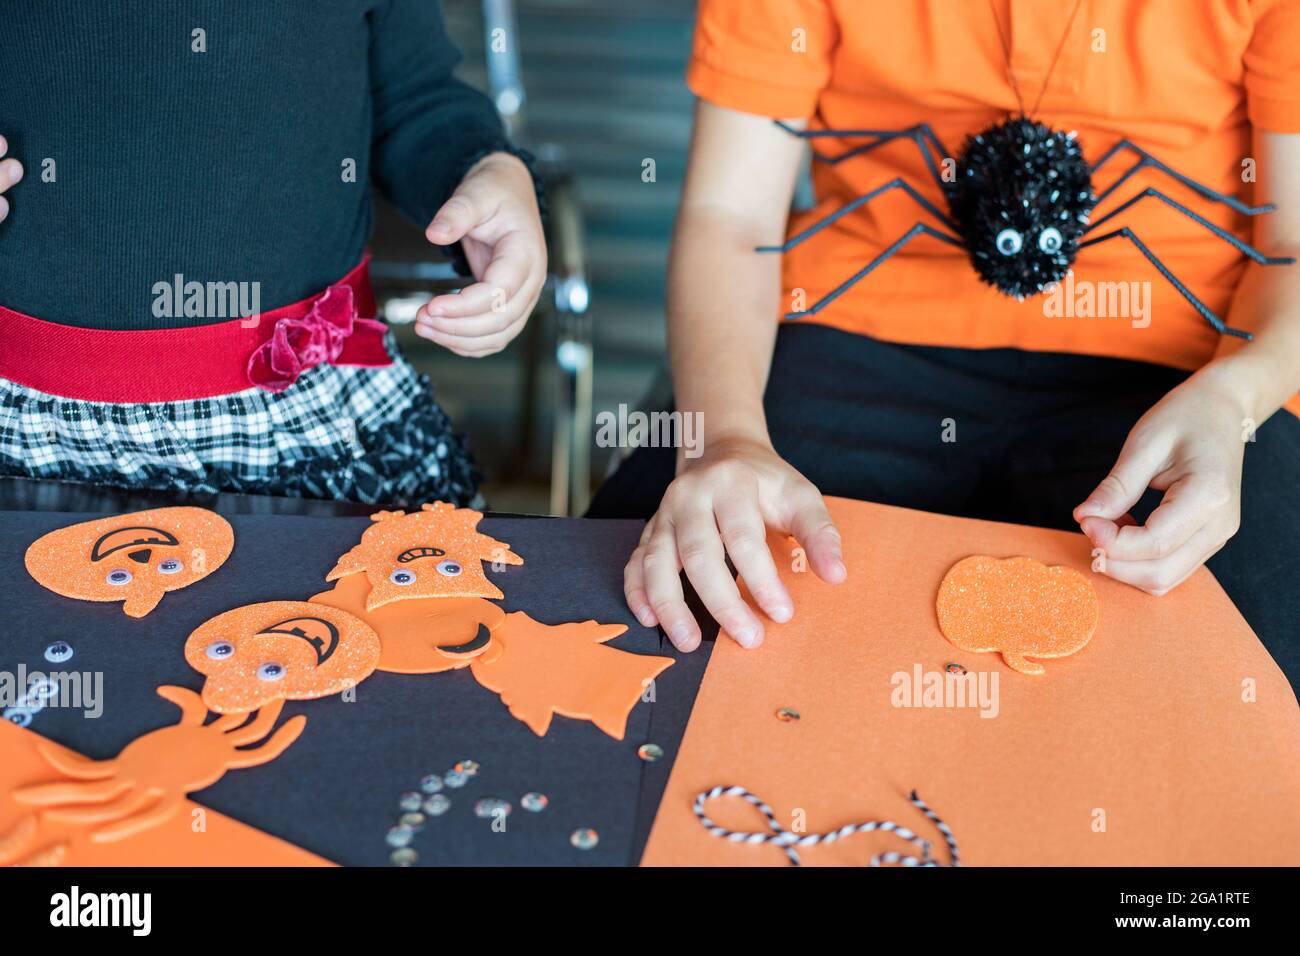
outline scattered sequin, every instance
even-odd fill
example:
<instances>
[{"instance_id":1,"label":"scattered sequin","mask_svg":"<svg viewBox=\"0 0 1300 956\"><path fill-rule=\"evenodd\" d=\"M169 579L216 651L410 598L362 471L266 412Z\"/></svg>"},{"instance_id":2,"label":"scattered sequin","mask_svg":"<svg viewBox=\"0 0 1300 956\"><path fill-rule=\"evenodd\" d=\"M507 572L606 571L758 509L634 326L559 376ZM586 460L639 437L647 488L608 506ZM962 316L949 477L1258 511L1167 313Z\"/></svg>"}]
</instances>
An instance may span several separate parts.
<instances>
[{"instance_id":1,"label":"scattered sequin","mask_svg":"<svg viewBox=\"0 0 1300 956\"><path fill-rule=\"evenodd\" d=\"M386 836L386 841L390 846L398 848L406 846L410 844L414 835L414 830L410 827L399 824L390 828Z\"/></svg>"},{"instance_id":2,"label":"scattered sequin","mask_svg":"<svg viewBox=\"0 0 1300 956\"><path fill-rule=\"evenodd\" d=\"M451 807L451 801L445 794L437 793L425 800L422 808L425 813L431 816L439 816L445 813Z\"/></svg>"},{"instance_id":3,"label":"scattered sequin","mask_svg":"<svg viewBox=\"0 0 1300 956\"><path fill-rule=\"evenodd\" d=\"M463 760L456 763L453 768L457 772L462 773L468 776L473 776L477 774L480 768L479 764L472 760Z\"/></svg>"},{"instance_id":4,"label":"scattered sequin","mask_svg":"<svg viewBox=\"0 0 1300 956\"><path fill-rule=\"evenodd\" d=\"M520 805L526 810L532 812L540 812L546 808L549 802L547 797L543 794L538 792L528 792L520 798Z\"/></svg>"},{"instance_id":5,"label":"scattered sequin","mask_svg":"<svg viewBox=\"0 0 1300 956\"><path fill-rule=\"evenodd\" d=\"M508 815L513 811L510 803L503 799L492 797L479 799L474 805L474 813L481 818L492 818L502 815Z\"/></svg>"},{"instance_id":6,"label":"scattered sequin","mask_svg":"<svg viewBox=\"0 0 1300 956\"><path fill-rule=\"evenodd\" d=\"M800 715L798 711L788 707L783 707L777 710L776 715L779 720L786 722L799 721Z\"/></svg>"},{"instance_id":7,"label":"scattered sequin","mask_svg":"<svg viewBox=\"0 0 1300 956\"><path fill-rule=\"evenodd\" d=\"M589 850L595 847L599 841L599 837L596 830L589 828L581 828L574 831L570 839L571 844L576 848L583 850Z\"/></svg>"},{"instance_id":8,"label":"scattered sequin","mask_svg":"<svg viewBox=\"0 0 1300 956\"><path fill-rule=\"evenodd\" d=\"M403 793L399 799L399 807L404 811L416 811L420 809L424 799L420 793L412 791Z\"/></svg>"},{"instance_id":9,"label":"scattered sequin","mask_svg":"<svg viewBox=\"0 0 1300 956\"><path fill-rule=\"evenodd\" d=\"M61 663L65 662L73 657L73 648L65 641L60 640L52 643L45 649L44 656L47 661L53 663Z\"/></svg>"},{"instance_id":10,"label":"scattered sequin","mask_svg":"<svg viewBox=\"0 0 1300 956\"><path fill-rule=\"evenodd\" d=\"M432 794L441 791L444 785L442 776L438 774L429 774L422 778L420 782L421 789L426 793Z\"/></svg>"},{"instance_id":11,"label":"scattered sequin","mask_svg":"<svg viewBox=\"0 0 1300 956\"><path fill-rule=\"evenodd\" d=\"M648 743L642 745L638 750L638 755L643 761L652 762L659 760L663 755L663 749L658 745L652 743Z\"/></svg>"},{"instance_id":12,"label":"scattered sequin","mask_svg":"<svg viewBox=\"0 0 1300 956\"><path fill-rule=\"evenodd\" d=\"M967 673L967 668L962 664L953 662L945 665L945 671L950 674L963 674Z\"/></svg>"},{"instance_id":13,"label":"scattered sequin","mask_svg":"<svg viewBox=\"0 0 1300 956\"><path fill-rule=\"evenodd\" d=\"M409 828L415 832L423 828L426 822L426 818L423 813L416 811L402 814L399 818L399 825Z\"/></svg>"},{"instance_id":14,"label":"scattered sequin","mask_svg":"<svg viewBox=\"0 0 1300 956\"><path fill-rule=\"evenodd\" d=\"M452 788L460 788L465 786L470 779L470 775L458 770L452 770L445 773L444 780L446 786Z\"/></svg>"},{"instance_id":15,"label":"scattered sequin","mask_svg":"<svg viewBox=\"0 0 1300 956\"><path fill-rule=\"evenodd\" d=\"M405 867L413 865L418 861L418 853L413 849L409 847L406 847L395 850L390 856L390 860L395 866Z\"/></svg>"}]
</instances>

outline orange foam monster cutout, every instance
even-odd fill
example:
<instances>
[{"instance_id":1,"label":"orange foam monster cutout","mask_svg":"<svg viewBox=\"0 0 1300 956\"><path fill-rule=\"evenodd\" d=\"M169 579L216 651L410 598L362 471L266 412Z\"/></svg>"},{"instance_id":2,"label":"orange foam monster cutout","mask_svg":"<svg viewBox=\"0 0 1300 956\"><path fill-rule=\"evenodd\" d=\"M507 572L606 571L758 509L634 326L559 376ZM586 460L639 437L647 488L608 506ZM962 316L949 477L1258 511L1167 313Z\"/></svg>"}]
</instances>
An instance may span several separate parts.
<instances>
[{"instance_id":1,"label":"orange foam monster cutout","mask_svg":"<svg viewBox=\"0 0 1300 956\"><path fill-rule=\"evenodd\" d=\"M1090 640L1099 620L1098 601L1092 584L1081 572L1062 566L1048 566L1027 556L1000 559L979 555L961 559L948 570L940 585L936 605L940 629L955 646L971 652L999 652L1010 667L1026 675L1043 675L1045 667L1028 658L1045 659L1060 658L1079 652Z\"/></svg>"},{"instance_id":2,"label":"orange foam monster cutout","mask_svg":"<svg viewBox=\"0 0 1300 956\"><path fill-rule=\"evenodd\" d=\"M217 570L231 554L234 541L233 529L223 517L205 509L190 507L169 507L92 520L49 532L30 545L25 556L26 569L39 584L56 593L74 599L103 602L122 601L126 615L141 618L155 608L165 593L189 586Z\"/></svg>"},{"instance_id":3,"label":"orange foam monster cutout","mask_svg":"<svg viewBox=\"0 0 1300 956\"><path fill-rule=\"evenodd\" d=\"M206 724L207 711L197 693L179 687L160 686L157 693L182 709L178 723L143 734L127 745L116 758L99 761L76 756L46 741L39 745L41 755L61 779L22 786L13 791L14 800L32 807L39 816L26 818L4 841L4 854L14 858L39 840L41 818L91 827L90 841L100 843L122 840L168 821L184 803L187 794L211 786L229 770L253 767L270 762L286 750L302 732L307 718L295 715L269 736L284 703L277 700L249 719L248 714L226 715Z\"/></svg>"},{"instance_id":4,"label":"orange foam monster cutout","mask_svg":"<svg viewBox=\"0 0 1300 956\"><path fill-rule=\"evenodd\" d=\"M380 638L368 624L342 609L304 602L282 601L250 605L230 610L206 621L187 638L184 655L189 664L207 677L201 696L208 709L222 714L243 713L264 707L274 701L313 699L338 693L360 682L374 672L380 656Z\"/></svg>"},{"instance_id":5,"label":"orange foam monster cutout","mask_svg":"<svg viewBox=\"0 0 1300 956\"><path fill-rule=\"evenodd\" d=\"M482 561L519 565L523 559L511 552L508 545L476 531L482 513L441 502L424 505L420 512L384 511L370 516L374 524L363 533L361 542L344 555L326 577L331 582L350 574L365 573L370 585L366 608L371 611L395 601L424 598L472 597L501 598L504 594L483 574Z\"/></svg>"}]
</instances>

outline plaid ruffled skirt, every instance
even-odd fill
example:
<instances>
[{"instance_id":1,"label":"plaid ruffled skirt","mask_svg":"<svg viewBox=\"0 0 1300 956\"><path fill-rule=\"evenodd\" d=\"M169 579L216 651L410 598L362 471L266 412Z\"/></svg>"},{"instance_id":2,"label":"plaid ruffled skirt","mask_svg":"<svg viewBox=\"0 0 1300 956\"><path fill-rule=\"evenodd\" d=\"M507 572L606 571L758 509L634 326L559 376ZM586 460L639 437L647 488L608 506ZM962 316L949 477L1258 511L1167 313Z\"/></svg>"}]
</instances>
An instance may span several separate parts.
<instances>
[{"instance_id":1,"label":"plaid ruffled skirt","mask_svg":"<svg viewBox=\"0 0 1300 956\"><path fill-rule=\"evenodd\" d=\"M52 396L0 378L0 475L77 481L130 488L203 492L221 491L354 501L403 507L438 499L466 506L475 500L479 478L463 442L435 400L430 383L399 356L390 335L385 342L394 359L392 365L376 368L319 365L303 373L293 385L278 394L256 388L216 397L157 403L105 403Z\"/></svg>"}]
</instances>

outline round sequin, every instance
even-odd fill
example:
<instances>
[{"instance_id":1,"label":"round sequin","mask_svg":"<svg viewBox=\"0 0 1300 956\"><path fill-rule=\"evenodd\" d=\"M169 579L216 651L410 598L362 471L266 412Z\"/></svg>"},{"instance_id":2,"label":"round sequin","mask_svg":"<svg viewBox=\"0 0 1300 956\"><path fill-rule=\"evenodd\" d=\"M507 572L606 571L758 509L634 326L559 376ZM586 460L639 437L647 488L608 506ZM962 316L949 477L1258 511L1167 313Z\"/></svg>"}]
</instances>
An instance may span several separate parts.
<instances>
[{"instance_id":1,"label":"round sequin","mask_svg":"<svg viewBox=\"0 0 1300 956\"><path fill-rule=\"evenodd\" d=\"M4 719L20 727L29 727L33 718L33 712L30 708L16 707L9 707L4 710L3 715Z\"/></svg>"},{"instance_id":2,"label":"round sequin","mask_svg":"<svg viewBox=\"0 0 1300 956\"><path fill-rule=\"evenodd\" d=\"M643 761L652 762L659 760L663 755L663 750L659 745L651 743L647 743L638 748L638 755Z\"/></svg>"},{"instance_id":3,"label":"round sequin","mask_svg":"<svg viewBox=\"0 0 1300 956\"><path fill-rule=\"evenodd\" d=\"M422 813L417 811L402 814L399 818L399 825L409 828L414 831L418 831L423 828L426 822L426 816Z\"/></svg>"},{"instance_id":4,"label":"round sequin","mask_svg":"<svg viewBox=\"0 0 1300 956\"><path fill-rule=\"evenodd\" d=\"M413 849L409 847L404 847L394 851L390 856L390 860L395 866L405 867L414 865L418 860L418 853Z\"/></svg>"},{"instance_id":5,"label":"round sequin","mask_svg":"<svg viewBox=\"0 0 1300 956\"><path fill-rule=\"evenodd\" d=\"M510 802L500 798L488 797L476 801L474 805L474 814L481 818L492 818L503 815L508 815L513 811Z\"/></svg>"},{"instance_id":6,"label":"round sequin","mask_svg":"<svg viewBox=\"0 0 1300 956\"><path fill-rule=\"evenodd\" d=\"M798 711L788 707L781 707L776 712L777 719L786 722L798 721L801 715Z\"/></svg>"},{"instance_id":7,"label":"round sequin","mask_svg":"<svg viewBox=\"0 0 1300 956\"><path fill-rule=\"evenodd\" d=\"M458 772L471 776L476 775L480 769L480 765L476 762L472 760L461 760L455 764L453 769Z\"/></svg>"},{"instance_id":8,"label":"round sequin","mask_svg":"<svg viewBox=\"0 0 1300 956\"><path fill-rule=\"evenodd\" d=\"M444 782L447 787L452 788L460 788L465 786L470 779L470 775L461 771L455 770L450 770L444 776Z\"/></svg>"},{"instance_id":9,"label":"round sequin","mask_svg":"<svg viewBox=\"0 0 1300 956\"><path fill-rule=\"evenodd\" d=\"M440 793L436 793L426 799L423 804L422 808L425 813L431 816L439 816L447 812L451 805L451 800L444 794Z\"/></svg>"},{"instance_id":10,"label":"round sequin","mask_svg":"<svg viewBox=\"0 0 1300 956\"><path fill-rule=\"evenodd\" d=\"M442 775L436 774L429 774L422 778L420 782L421 789L426 793L436 793L442 790L444 785Z\"/></svg>"},{"instance_id":11,"label":"round sequin","mask_svg":"<svg viewBox=\"0 0 1300 956\"><path fill-rule=\"evenodd\" d=\"M397 848L405 847L411 843L414 835L414 830L410 827L399 824L390 828L386 836L387 845Z\"/></svg>"},{"instance_id":12,"label":"round sequin","mask_svg":"<svg viewBox=\"0 0 1300 956\"><path fill-rule=\"evenodd\" d=\"M44 656L47 661L53 663L62 663L70 660L73 656L73 650L70 644L65 641L60 640L52 643L45 649Z\"/></svg>"},{"instance_id":13,"label":"round sequin","mask_svg":"<svg viewBox=\"0 0 1300 956\"><path fill-rule=\"evenodd\" d=\"M530 812L540 812L546 808L549 802L547 797L543 794L538 792L530 792L523 795L520 800L520 805L526 810Z\"/></svg>"},{"instance_id":14,"label":"round sequin","mask_svg":"<svg viewBox=\"0 0 1300 956\"><path fill-rule=\"evenodd\" d=\"M589 850L595 847L599 841L599 837L596 830L589 828L580 828L572 833L570 840L571 845L581 850Z\"/></svg>"},{"instance_id":15,"label":"round sequin","mask_svg":"<svg viewBox=\"0 0 1300 956\"><path fill-rule=\"evenodd\" d=\"M945 665L945 671L950 674L963 674L967 673L967 668L962 664L953 662Z\"/></svg>"},{"instance_id":16,"label":"round sequin","mask_svg":"<svg viewBox=\"0 0 1300 956\"><path fill-rule=\"evenodd\" d=\"M424 799L420 793L413 791L409 791L401 794L399 798L399 806L402 811L416 811L420 809Z\"/></svg>"}]
</instances>

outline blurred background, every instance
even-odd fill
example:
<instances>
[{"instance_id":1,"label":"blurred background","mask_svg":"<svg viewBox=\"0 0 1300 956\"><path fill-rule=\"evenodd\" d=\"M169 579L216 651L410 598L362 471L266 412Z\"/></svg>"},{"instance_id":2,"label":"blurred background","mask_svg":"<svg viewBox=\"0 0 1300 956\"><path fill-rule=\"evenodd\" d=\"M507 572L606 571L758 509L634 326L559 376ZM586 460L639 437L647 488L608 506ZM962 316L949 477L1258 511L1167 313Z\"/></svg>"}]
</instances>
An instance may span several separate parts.
<instances>
[{"instance_id":1,"label":"blurred background","mask_svg":"<svg viewBox=\"0 0 1300 956\"><path fill-rule=\"evenodd\" d=\"M533 513L582 513L591 490L611 468L618 449L594 447L592 420L601 410L662 407L668 396L665 355L664 283L667 248L685 163L693 99L683 82L694 13L694 0L441 0L448 28L465 55L460 77L493 96L519 143L539 156L551 187L550 253L552 278L528 329L506 351L484 359L462 359L414 335L408 323L396 329L409 359L432 380L438 399L469 438L471 449L487 479L483 489L493 510ZM418 228L380 202L372 248L377 293L391 323L409 322L429 294L455 285Z\"/></svg>"}]
</instances>

